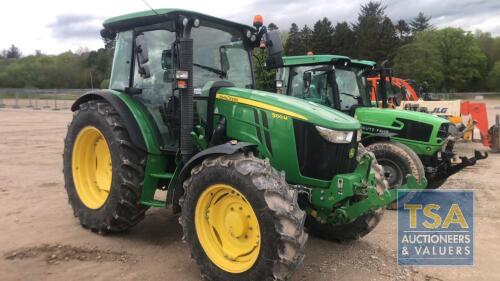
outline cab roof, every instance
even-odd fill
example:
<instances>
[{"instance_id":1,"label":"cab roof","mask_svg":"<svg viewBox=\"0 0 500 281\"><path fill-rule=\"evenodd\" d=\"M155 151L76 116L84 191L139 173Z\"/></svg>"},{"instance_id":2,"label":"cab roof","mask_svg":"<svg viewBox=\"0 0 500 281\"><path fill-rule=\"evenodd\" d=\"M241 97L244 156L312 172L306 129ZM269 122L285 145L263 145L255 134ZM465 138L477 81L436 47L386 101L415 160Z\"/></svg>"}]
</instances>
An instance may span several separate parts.
<instances>
[{"instance_id":1,"label":"cab roof","mask_svg":"<svg viewBox=\"0 0 500 281\"><path fill-rule=\"evenodd\" d=\"M149 25L175 19L180 15L189 16L194 16L200 19L203 25L203 20L217 23L226 26L233 26L237 28L244 29L255 30L255 28L250 26L238 23L215 17L192 11L173 8L165 8L161 9L149 10L127 14L106 19L103 23L103 26L107 29L114 31L118 31L127 30L135 27Z\"/></svg>"},{"instance_id":2,"label":"cab roof","mask_svg":"<svg viewBox=\"0 0 500 281\"><path fill-rule=\"evenodd\" d=\"M301 56L287 56L283 57L284 66L305 65L309 65L320 64L350 62L350 58L346 56L336 55L303 55Z\"/></svg>"},{"instance_id":3,"label":"cab roof","mask_svg":"<svg viewBox=\"0 0 500 281\"><path fill-rule=\"evenodd\" d=\"M351 64L354 64L355 66L362 67L372 67L376 66L376 62L367 60L359 60L353 59L352 61L351 59Z\"/></svg>"}]
</instances>

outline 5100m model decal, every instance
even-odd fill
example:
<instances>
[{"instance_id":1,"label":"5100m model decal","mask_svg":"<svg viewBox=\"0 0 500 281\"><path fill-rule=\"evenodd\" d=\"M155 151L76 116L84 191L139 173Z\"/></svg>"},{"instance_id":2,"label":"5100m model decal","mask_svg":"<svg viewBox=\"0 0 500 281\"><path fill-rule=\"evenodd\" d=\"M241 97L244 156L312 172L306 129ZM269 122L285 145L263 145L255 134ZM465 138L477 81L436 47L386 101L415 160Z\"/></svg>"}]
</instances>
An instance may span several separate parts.
<instances>
[{"instance_id":1,"label":"5100m model decal","mask_svg":"<svg viewBox=\"0 0 500 281\"><path fill-rule=\"evenodd\" d=\"M431 136L432 130L433 129L432 125L411 120L407 119L397 118L396 120L403 124L402 128L401 125L396 122L392 123L394 127L399 127L401 128L386 128L377 126L362 124L362 129L364 133L371 134L390 134L394 137L406 138L412 140L428 142Z\"/></svg>"}]
</instances>

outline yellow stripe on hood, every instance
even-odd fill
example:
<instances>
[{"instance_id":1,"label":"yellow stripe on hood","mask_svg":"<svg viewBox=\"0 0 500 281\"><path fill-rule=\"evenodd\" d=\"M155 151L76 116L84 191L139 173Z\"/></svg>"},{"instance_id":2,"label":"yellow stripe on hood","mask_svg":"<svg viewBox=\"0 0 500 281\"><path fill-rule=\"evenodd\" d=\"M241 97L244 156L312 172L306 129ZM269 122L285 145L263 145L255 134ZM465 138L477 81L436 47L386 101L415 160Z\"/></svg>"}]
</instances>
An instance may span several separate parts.
<instances>
[{"instance_id":1,"label":"yellow stripe on hood","mask_svg":"<svg viewBox=\"0 0 500 281\"><path fill-rule=\"evenodd\" d=\"M257 101L252 100L244 98L236 97L228 95L217 93L215 98L231 102L243 104L256 107L283 114L290 116L294 118L304 120L308 120L305 116L271 105Z\"/></svg>"}]
</instances>

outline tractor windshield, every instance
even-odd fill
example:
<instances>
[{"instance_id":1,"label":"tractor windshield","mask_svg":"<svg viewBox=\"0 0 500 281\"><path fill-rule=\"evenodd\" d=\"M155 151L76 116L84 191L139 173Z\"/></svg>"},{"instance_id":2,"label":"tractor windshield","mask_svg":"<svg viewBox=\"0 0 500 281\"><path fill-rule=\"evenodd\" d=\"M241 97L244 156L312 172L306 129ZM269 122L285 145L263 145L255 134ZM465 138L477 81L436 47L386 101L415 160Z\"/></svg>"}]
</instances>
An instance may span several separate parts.
<instances>
[{"instance_id":1,"label":"tractor windshield","mask_svg":"<svg viewBox=\"0 0 500 281\"><path fill-rule=\"evenodd\" d=\"M341 110L347 110L351 109L353 105L358 105L362 99L357 79L355 72L350 70L342 69L336 69L335 76L336 74L336 79L338 90L340 96L339 98Z\"/></svg>"},{"instance_id":2,"label":"tractor windshield","mask_svg":"<svg viewBox=\"0 0 500 281\"><path fill-rule=\"evenodd\" d=\"M283 88L289 95L319 103L325 105L330 106L334 106L333 89L330 77L335 74L340 106L339 110L348 111L355 105L370 106L368 87L368 83L363 75L363 70L355 68L343 68L328 69L331 65L313 65L311 66L303 66L287 68L280 70L277 77L283 81ZM290 86L288 85L286 77L290 70Z\"/></svg>"},{"instance_id":3,"label":"tractor windshield","mask_svg":"<svg viewBox=\"0 0 500 281\"><path fill-rule=\"evenodd\" d=\"M355 105L370 106L369 91L368 84L366 78L363 74L363 70L355 67L350 67L348 68L337 68L335 72L336 76L336 80L338 88L341 111L349 110Z\"/></svg>"},{"instance_id":4,"label":"tractor windshield","mask_svg":"<svg viewBox=\"0 0 500 281\"><path fill-rule=\"evenodd\" d=\"M332 70L321 69L323 67L315 65L316 66L306 66L296 67L291 70L291 81L290 95L322 104L329 105L333 104L332 97L332 89L331 85L328 81Z\"/></svg>"},{"instance_id":5,"label":"tractor windshield","mask_svg":"<svg viewBox=\"0 0 500 281\"><path fill-rule=\"evenodd\" d=\"M215 81L226 80L234 83L236 87L249 88L253 88L253 80L249 52L245 46L243 40L243 35L239 29L233 29L229 27L217 27L201 26L198 28L194 28L192 32L194 44L193 67L193 75L195 94L200 93L203 88Z\"/></svg>"}]
</instances>

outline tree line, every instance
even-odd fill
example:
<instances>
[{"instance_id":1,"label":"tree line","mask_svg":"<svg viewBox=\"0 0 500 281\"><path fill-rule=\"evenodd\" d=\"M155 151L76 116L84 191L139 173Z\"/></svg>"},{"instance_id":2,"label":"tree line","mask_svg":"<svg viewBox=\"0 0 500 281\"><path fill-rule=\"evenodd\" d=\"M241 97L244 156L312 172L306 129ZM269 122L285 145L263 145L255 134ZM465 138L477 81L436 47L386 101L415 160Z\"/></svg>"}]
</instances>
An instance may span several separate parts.
<instances>
[{"instance_id":1,"label":"tree line","mask_svg":"<svg viewBox=\"0 0 500 281\"><path fill-rule=\"evenodd\" d=\"M386 7L379 2L369 2L360 7L357 21L353 23L342 21L334 24L326 17L315 22L312 28L305 24L301 29L295 22L291 24L285 46L285 55L305 55L308 51L317 54L333 54L344 55L358 59L374 60L378 63L388 60L388 66L392 68L395 76L413 80L418 83L424 84L433 91L451 92L456 91L500 91L500 37L492 37L490 33L477 31L473 34L458 28L448 28L438 29L430 24L431 18L420 12L410 22L403 19L394 21L385 14Z\"/></svg>"},{"instance_id":2,"label":"tree line","mask_svg":"<svg viewBox=\"0 0 500 281\"><path fill-rule=\"evenodd\" d=\"M473 33L457 28L448 28L438 29L430 24L431 18L420 12L411 20L400 19L395 22L386 15L386 7L379 2L369 2L360 6L357 20L352 23L343 21L333 24L327 17L317 20L311 27L307 24L300 28L293 22L288 31L281 31L286 55L304 55L310 51L316 54L332 54L345 55L352 58L372 60L379 63L388 60L395 76L413 80L418 83L428 85L429 90L449 92L456 91L500 91L500 37L494 37L489 33L478 31ZM46 55L38 50L35 55L23 56L20 49L13 45L7 50L0 51L0 87L71 88L106 88L109 82L113 52L113 42L105 42L105 47L95 51L82 50L75 52L70 51L57 55ZM268 71L263 65L265 52L257 48L254 52L254 65L257 88L274 91L274 71ZM268 29L279 29L275 23L269 23Z\"/></svg>"},{"instance_id":3,"label":"tree line","mask_svg":"<svg viewBox=\"0 0 500 281\"><path fill-rule=\"evenodd\" d=\"M0 52L0 88L102 88L106 88L109 82L113 53L112 48L102 48L95 51L91 51L83 49L76 52L67 51L58 55L46 55L38 51L33 55L23 57L20 50L13 45L7 50Z\"/></svg>"}]
</instances>

